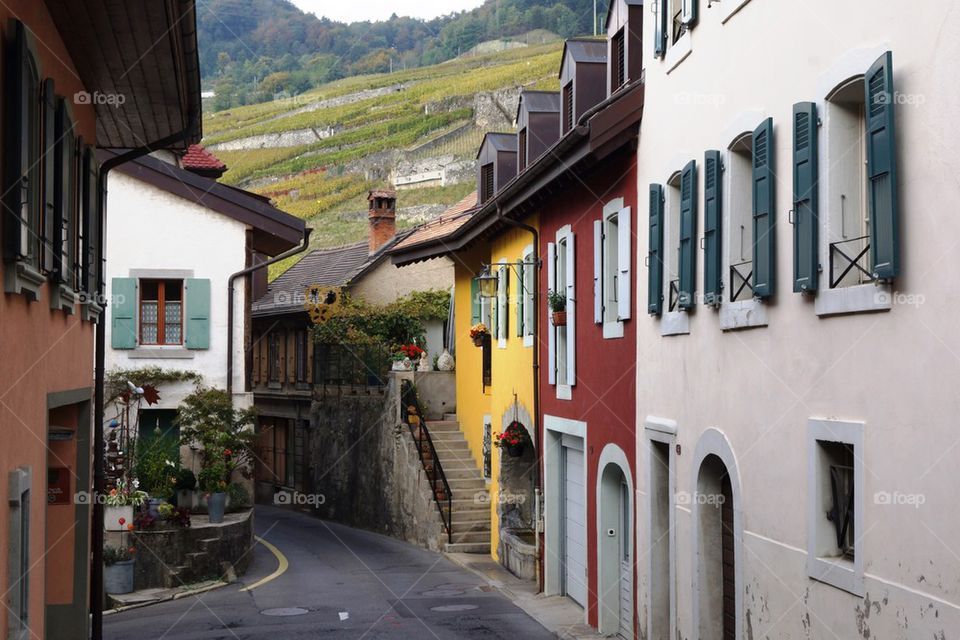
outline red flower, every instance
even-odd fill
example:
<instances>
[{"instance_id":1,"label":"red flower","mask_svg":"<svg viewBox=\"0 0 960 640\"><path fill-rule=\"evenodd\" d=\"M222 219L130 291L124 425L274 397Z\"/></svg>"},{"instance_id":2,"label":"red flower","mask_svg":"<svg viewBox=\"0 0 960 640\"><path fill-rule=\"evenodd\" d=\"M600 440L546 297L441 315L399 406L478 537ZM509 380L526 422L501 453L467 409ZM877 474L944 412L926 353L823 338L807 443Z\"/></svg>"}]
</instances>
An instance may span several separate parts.
<instances>
[{"instance_id":1,"label":"red flower","mask_svg":"<svg viewBox=\"0 0 960 640\"><path fill-rule=\"evenodd\" d=\"M232 450L230 449L225 449L224 453L225 455L225 457L230 457L232 454Z\"/></svg>"},{"instance_id":2,"label":"red flower","mask_svg":"<svg viewBox=\"0 0 960 640\"><path fill-rule=\"evenodd\" d=\"M125 524L125 518L121 517L118 521L121 526Z\"/></svg>"}]
</instances>

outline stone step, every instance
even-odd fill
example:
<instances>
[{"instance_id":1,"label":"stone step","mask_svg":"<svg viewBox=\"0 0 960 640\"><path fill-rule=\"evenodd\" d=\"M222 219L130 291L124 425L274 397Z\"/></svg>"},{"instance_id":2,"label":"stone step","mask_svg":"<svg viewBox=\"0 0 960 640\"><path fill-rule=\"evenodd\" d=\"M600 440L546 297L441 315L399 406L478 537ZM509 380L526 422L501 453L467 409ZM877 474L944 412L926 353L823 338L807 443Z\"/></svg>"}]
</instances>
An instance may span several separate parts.
<instances>
[{"instance_id":1,"label":"stone step","mask_svg":"<svg viewBox=\"0 0 960 640\"><path fill-rule=\"evenodd\" d=\"M462 433L459 423L454 421L427 421L427 427L431 434L438 433Z\"/></svg>"},{"instance_id":2,"label":"stone step","mask_svg":"<svg viewBox=\"0 0 960 640\"><path fill-rule=\"evenodd\" d=\"M473 530L463 530L454 525L452 537L453 543L485 543L489 546L491 539L491 533L489 530L485 531Z\"/></svg>"},{"instance_id":3,"label":"stone step","mask_svg":"<svg viewBox=\"0 0 960 640\"><path fill-rule=\"evenodd\" d=\"M450 553L461 553L484 554L490 554L490 543L478 543L468 542L466 543L445 543L445 552Z\"/></svg>"},{"instance_id":4,"label":"stone step","mask_svg":"<svg viewBox=\"0 0 960 640\"><path fill-rule=\"evenodd\" d=\"M443 416L444 421L457 422L458 418L456 413L445 413Z\"/></svg>"},{"instance_id":5,"label":"stone step","mask_svg":"<svg viewBox=\"0 0 960 640\"><path fill-rule=\"evenodd\" d=\"M480 471L474 467L469 467L465 465L456 466L452 465L449 466L441 461L443 470L448 481L459 479L474 479L481 478Z\"/></svg>"},{"instance_id":6,"label":"stone step","mask_svg":"<svg viewBox=\"0 0 960 640\"><path fill-rule=\"evenodd\" d=\"M446 442L459 443L461 442L466 445L466 440L464 434L458 430L451 430L447 431L441 430L435 430L431 428L430 431L431 438L435 444L438 442Z\"/></svg>"},{"instance_id":7,"label":"stone step","mask_svg":"<svg viewBox=\"0 0 960 640\"><path fill-rule=\"evenodd\" d=\"M455 517L453 521L454 529L455 532L475 531L486 532L491 532L491 523L489 519L485 520L472 520L464 519L462 520Z\"/></svg>"},{"instance_id":8,"label":"stone step","mask_svg":"<svg viewBox=\"0 0 960 640\"><path fill-rule=\"evenodd\" d=\"M474 478L447 478L449 485L453 491L485 491L488 483L482 478L478 476Z\"/></svg>"}]
</instances>

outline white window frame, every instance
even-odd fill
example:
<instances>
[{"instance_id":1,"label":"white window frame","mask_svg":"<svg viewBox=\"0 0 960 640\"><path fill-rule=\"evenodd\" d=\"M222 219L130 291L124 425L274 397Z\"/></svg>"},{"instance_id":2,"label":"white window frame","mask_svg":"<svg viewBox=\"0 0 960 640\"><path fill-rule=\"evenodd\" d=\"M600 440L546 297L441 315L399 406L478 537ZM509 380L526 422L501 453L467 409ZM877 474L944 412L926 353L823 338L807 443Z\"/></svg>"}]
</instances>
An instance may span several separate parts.
<instances>
[{"instance_id":1,"label":"white window frame","mask_svg":"<svg viewBox=\"0 0 960 640\"><path fill-rule=\"evenodd\" d=\"M7 636L12 640L25 640L30 637L29 600L30 546L30 536L31 502L33 502L32 479L32 469L26 465L8 473L9 534L8 539L8 578L6 605L8 609ZM26 511L27 530L23 531L21 524L25 509ZM27 611L27 620L22 620L17 614L22 610ZM22 574L27 582L24 586L20 584ZM22 602L22 593L26 593L27 603ZM23 545L26 545L26 554L24 555ZM25 567L23 557L27 558Z\"/></svg>"},{"instance_id":2,"label":"white window frame","mask_svg":"<svg viewBox=\"0 0 960 640\"><path fill-rule=\"evenodd\" d=\"M864 513L864 484L865 470L863 462L863 441L864 423L834 420L810 418L807 427L808 477L808 494L807 571L810 578L848 592L859 597L864 597L864 545L860 537L856 541L853 561L840 558L818 556L819 541L823 535L833 535L832 528L823 526L825 515L822 508L823 500L823 483L821 479L823 471L820 442L838 442L853 446L854 464L854 535L862 536L865 530Z\"/></svg>"},{"instance_id":3,"label":"white window frame","mask_svg":"<svg viewBox=\"0 0 960 640\"><path fill-rule=\"evenodd\" d=\"M523 305L523 347L532 348L534 344L534 324L536 320L534 314L534 292L537 275L536 261L532 244L525 246L522 252L523 272L522 291L518 291L518 300L522 295Z\"/></svg>"},{"instance_id":4,"label":"white window frame","mask_svg":"<svg viewBox=\"0 0 960 640\"><path fill-rule=\"evenodd\" d=\"M509 312L508 296L509 266L502 260L496 263L497 267L497 336L499 349L506 349L508 340L508 324L507 320Z\"/></svg>"},{"instance_id":5,"label":"white window frame","mask_svg":"<svg viewBox=\"0 0 960 640\"><path fill-rule=\"evenodd\" d=\"M602 325L604 339L622 338L624 334L623 321L630 318L632 302L631 235L631 207L624 207L624 198L616 198L603 207L602 218L594 222L594 322ZM611 264L611 244L617 247L617 264ZM610 278L611 273L617 274L615 279Z\"/></svg>"},{"instance_id":6,"label":"white window frame","mask_svg":"<svg viewBox=\"0 0 960 640\"><path fill-rule=\"evenodd\" d=\"M661 336L682 335L690 333L690 321L688 311L679 308L673 311L669 311L670 297L670 281L679 276L680 206L680 182L682 178L682 169L672 173L664 186L662 263L664 268L662 286L663 306L660 318ZM675 217L673 210L674 206L678 210Z\"/></svg>"},{"instance_id":7,"label":"white window frame","mask_svg":"<svg viewBox=\"0 0 960 640\"><path fill-rule=\"evenodd\" d=\"M572 389L576 382L576 300L575 285L576 263L575 238L571 225L567 224L561 227L556 234L557 245L565 244L564 261L563 266L565 270L563 281L565 286L567 323L565 328L566 366L565 384L556 384L556 394L558 399L568 400L572 399ZM559 252L557 252L559 268Z\"/></svg>"}]
</instances>

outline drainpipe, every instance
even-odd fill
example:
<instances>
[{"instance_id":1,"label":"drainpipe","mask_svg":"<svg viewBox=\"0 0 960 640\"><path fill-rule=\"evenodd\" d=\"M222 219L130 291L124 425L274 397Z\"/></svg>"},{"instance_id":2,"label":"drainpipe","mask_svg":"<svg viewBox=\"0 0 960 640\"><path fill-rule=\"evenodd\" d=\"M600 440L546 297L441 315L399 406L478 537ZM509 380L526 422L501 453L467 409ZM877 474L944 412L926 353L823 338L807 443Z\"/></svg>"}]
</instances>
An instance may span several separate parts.
<instances>
[{"instance_id":1,"label":"drainpipe","mask_svg":"<svg viewBox=\"0 0 960 640\"><path fill-rule=\"evenodd\" d=\"M93 446L93 485L90 584L91 640L102 640L102 620L104 592L103 577L104 515L100 497L105 495L104 450L103 426L105 414L104 400L105 372L105 328L108 310L105 303L95 329L95 368ZM181 131L148 144L132 149L108 159L101 165L98 177L98 200L101 212L100 243L101 251L105 257L107 198L107 178L110 171L120 165L186 140L196 129L201 114L197 111L191 115L188 125ZM98 300L104 301L105 282L103 278L106 262L104 257L101 261L101 278Z\"/></svg>"},{"instance_id":2,"label":"drainpipe","mask_svg":"<svg viewBox=\"0 0 960 640\"><path fill-rule=\"evenodd\" d=\"M305 251L309 246L309 242L312 229L305 227L301 244L264 262L248 267L231 275L228 280L227 340L227 392L232 402L233 382L232 374L233 364L233 335L234 313L234 282L237 278L247 275Z\"/></svg>"},{"instance_id":3,"label":"drainpipe","mask_svg":"<svg viewBox=\"0 0 960 640\"><path fill-rule=\"evenodd\" d=\"M504 217L501 204L497 202L497 215L499 220L506 224L526 231L531 234L536 260L536 270L533 280L533 343L532 365L534 438L536 451L541 459L543 455L540 426L539 354L539 273L542 263L539 257L539 233L536 228L520 221ZM536 501L535 526L539 528L542 505L542 478L541 461L537 460L535 479L535 495ZM540 532L535 535L537 561L538 565L538 591L543 593L544 585L542 554L542 548L540 544Z\"/></svg>"}]
</instances>

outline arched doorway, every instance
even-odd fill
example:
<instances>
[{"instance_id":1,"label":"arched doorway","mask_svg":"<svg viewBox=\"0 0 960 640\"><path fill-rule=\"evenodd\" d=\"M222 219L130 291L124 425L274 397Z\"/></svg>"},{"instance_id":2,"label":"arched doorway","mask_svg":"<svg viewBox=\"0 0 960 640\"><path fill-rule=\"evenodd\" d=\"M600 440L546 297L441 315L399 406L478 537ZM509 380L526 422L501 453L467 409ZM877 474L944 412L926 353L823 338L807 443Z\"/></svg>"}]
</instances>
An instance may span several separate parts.
<instances>
[{"instance_id":1,"label":"arched doorway","mask_svg":"<svg viewBox=\"0 0 960 640\"><path fill-rule=\"evenodd\" d=\"M634 591L633 587L634 561L633 493L629 467L624 452L617 445L608 444L601 454L597 487L598 553L598 630L605 635L617 634L624 638L634 638Z\"/></svg>"},{"instance_id":2,"label":"arched doorway","mask_svg":"<svg viewBox=\"0 0 960 640\"><path fill-rule=\"evenodd\" d=\"M527 580L535 580L537 570L535 528L535 478L538 462L534 435L531 431L529 415L523 407L517 404L504 414L502 431L515 427L525 431L529 442L518 455L516 449L512 452L505 446L499 447L498 471L498 491L496 507L499 526L498 556L502 565L519 578Z\"/></svg>"},{"instance_id":3,"label":"arched doorway","mask_svg":"<svg viewBox=\"0 0 960 640\"><path fill-rule=\"evenodd\" d=\"M729 475L725 466L720 458L711 454L706 457L701 465L698 478L696 499L697 523L699 537L698 560L698 573L700 638L704 640L734 640L736 623L735 551L733 523L732 493Z\"/></svg>"}]
</instances>

